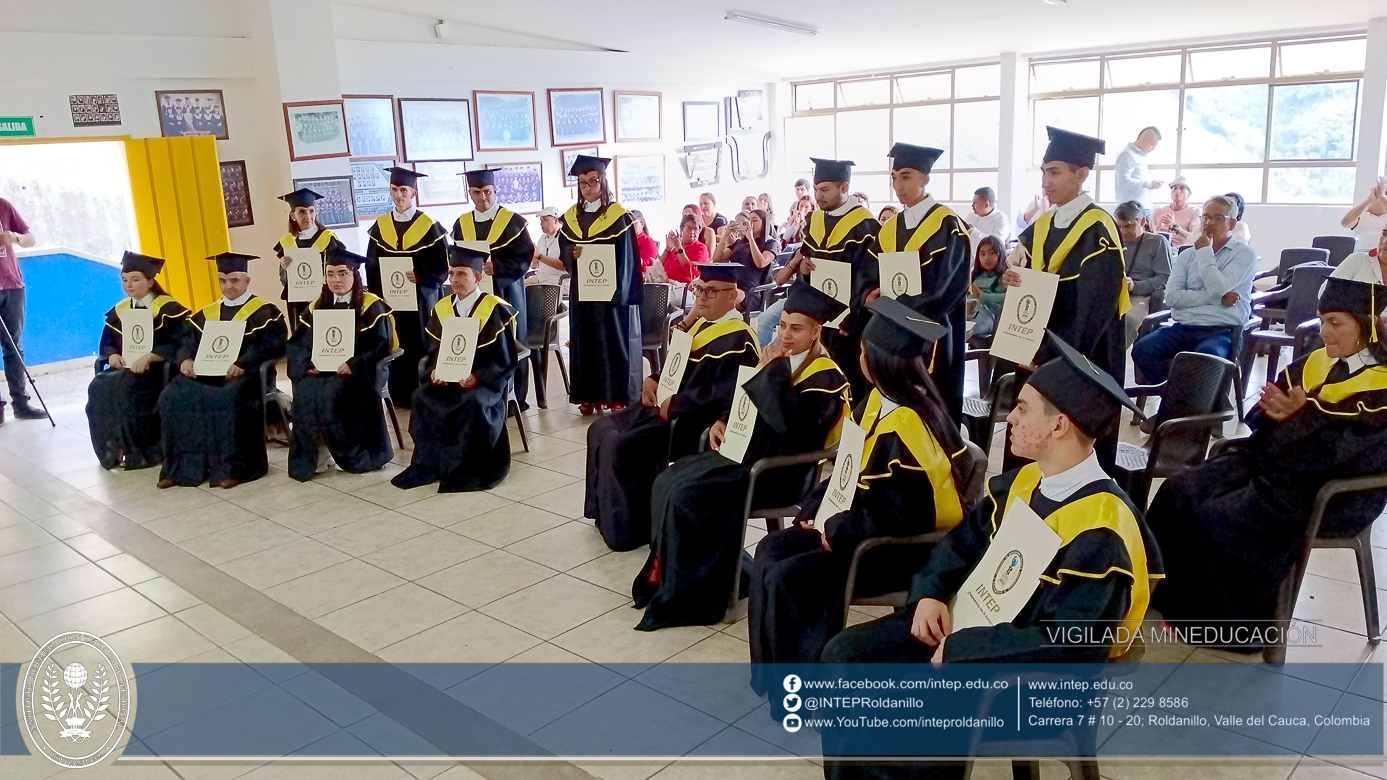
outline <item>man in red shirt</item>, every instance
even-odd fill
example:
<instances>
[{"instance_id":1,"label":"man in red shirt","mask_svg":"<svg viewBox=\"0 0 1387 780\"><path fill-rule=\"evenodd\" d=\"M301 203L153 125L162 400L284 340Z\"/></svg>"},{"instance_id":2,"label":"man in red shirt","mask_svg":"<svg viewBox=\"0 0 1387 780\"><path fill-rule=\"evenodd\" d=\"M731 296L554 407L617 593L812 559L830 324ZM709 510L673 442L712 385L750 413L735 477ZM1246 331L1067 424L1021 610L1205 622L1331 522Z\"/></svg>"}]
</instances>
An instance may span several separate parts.
<instances>
[{"instance_id":1,"label":"man in red shirt","mask_svg":"<svg viewBox=\"0 0 1387 780\"><path fill-rule=\"evenodd\" d=\"M23 326L25 307L25 289L16 253L19 248L33 247L36 242L27 225L8 200L0 198L0 316L14 341L0 336L0 350L3 354L4 371L16 417L23 419L42 419L48 417L43 411L30 407L26 390L26 379L19 342ZM4 403L0 400L0 424L4 417Z\"/></svg>"}]
</instances>

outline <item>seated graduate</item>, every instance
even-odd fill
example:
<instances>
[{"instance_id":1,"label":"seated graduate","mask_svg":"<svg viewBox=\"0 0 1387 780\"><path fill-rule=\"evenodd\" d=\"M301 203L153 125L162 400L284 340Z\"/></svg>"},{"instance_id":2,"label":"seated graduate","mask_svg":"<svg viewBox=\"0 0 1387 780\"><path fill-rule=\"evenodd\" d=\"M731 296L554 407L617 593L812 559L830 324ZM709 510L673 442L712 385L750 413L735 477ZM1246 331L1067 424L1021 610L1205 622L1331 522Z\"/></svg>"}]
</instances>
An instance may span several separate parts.
<instances>
[{"instance_id":1,"label":"seated graduate","mask_svg":"<svg viewBox=\"0 0 1387 780\"><path fill-rule=\"evenodd\" d=\"M1232 639L1229 620L1250 630L1273 617L1280 584L1292 573L1300 552L1317 491L1329 480L1382 473L1387 469L1387 352L1378 318L1387 302L1387 287L1331 277L1320 291L1319 308L1323 347L1290 364L1275 383L1265 386L1258 407L1247 415L1252 436L1236 440L1206 463L1165 480L1148 511L1148 521L1165 554L1167 579L1152 605L1180 629L1207 619L1206 639L1220 629ZM1385 503L1383 490L1343 495L1328 506L1319 535L1345 537L1357 534L1380 514ZM1250 653L1261 648L1260 642L1234 641L1221 646Z\"/></svg>"},{"instance_id":2,"label":"seated graduate","mask_svg":"<svg viewBox=\"0 0 1387 780\"><path fill-rule=\"evenodd\" d=\"M957 424L950 419L947 401L929 374L928 362L936 344L951 332L945 325L925 319L897 300L878 298L867 306L874 313L864 330L859 366L873 390L856 408L853 418L867 433L851 510L832 515L820 529L813 523L828 483L822 483L804 503L794 526L768 535L759 543L750 575L749 631L752 663L815 663L826 642L841 630L846 579L855 548L864 539L879 536L907 536L950 529L962 522L965 511L962 495L971 467ZM866 596L905 589L923 557L921 547L880 548L863 561L855 591ZM753 668L753 687L765 694L773 685Z\"/></svg>"},{"instance_id":3,"label":"seated graduate","mask_svg":"<svg viewBox=\"0 0 1387 780\"><path fill-rule=\"evenodd\" d=\"M824 324L840 315L846 307L801 280L792 285L774 343L762 350L759 372L743 386L757 414L744 457L738 463L719 453L726 436L728 410L710 427L709 451L682 458L658 476L652 488L652 554L632 585L636 606L647 609L639 630L654 630L665 626L713 624L723 617L743 536L742 515L751 465L761 458L815 451L836 442L842 419L850 410L849 383L820 340ZM773 470L758 479L753 507L783 506L796 503L806 494L817 465L809 465Z\"/></svg>"},{"instance_id":4,"label":"seated graduate","mask_svg":"<svg viewBox=\"0 0 1387 780\"><path fill-rule=\"evenodd\" d=\"M688 357L678 393L657 404L658 374L644 379L640 404L598 421L588 428L585 515L594 519L607 545L615 550L631 550L650 542L650 487L668 462L696 452L703 431L724 415L732 402L739 365L756 366L759 361L759 343L735 307L738 290L736 280L743 267L733 263L697 263L702 277L693 282L694 306L676 327L693 335L693 348ZM669 440L678 421L676 441Z\"/></svg>"},{"instance_id":5,"label":"seated graduate","mask_svg":"<svg viewBox=\"0 0 1387 780\"><path fill-rule=\"evenodd\" d=\"M160 424L157 408L158 398L164 386L164 362L176 360L180 335L189 314L188 310L165 292L156 280L165 260L126 251L122 260L121 283L127 297L106 313L98 353L111 369L99 372L90 383L87 410L93 447L102 467L110 470L122 465L127 469L146 468L161 463ZM128 361L121 312L148 309L152 323L152 351Z\"/></svg>"},{"instance_id":6,"label":"seated graduate","mask_svg":"<svg viewBox=\"0 0 1387 780\"><path fill-rule=\"evenodd\" d=\"M435 304L425 331L427 354L424 365L428 378L414 391L410 433L415 445L411 466L391 480L396 487L410 489L438 481L440 493L486 490L502 482L510 468L510 447L506 424L507 389L518 360L519 343L515 328L516 313L504 300L479 289L488 253L471 248L448 246L448 280L453 291ZM447 383L437 378L436 367L446 319L454 317L472 317L481 321L471 374L458 383Z\"/></svg>"},{"instance_id":7,"label":"seated graduate","mask_svg":"<svg viewBox=\"0 0 1387 780\"><path fill-rule=\"evenodd\" d=\"M362 473L380 469L394 456L380 398L375 389L377 363L397 347L390 308L378 297L363 288L358 270L366 259L343 248L327 252L326 280L320 297L301 314L288 345L289 375L294 382L292 434L290 444L289 473L295 480L306 481L332 461L345 472ZM353 338L351 350L334 370L321 370L314 365L315 311L348 310L354 312L353 330L339 339Z\"/></svg>"},{"instance_id":8,"label":"seated graduate","mask_svg":"<svg viewBox=\"0 0 1387 780\"><path fill-rule=\"evenodd\" d=\"M158 487L195 486L206 480L214 486L228 489L263 476L268 470L263 427L263 392L259 372L262 363L276 360L285 354L286 324L282 312L272 303L249 292L248 261L256 257L229 252L214 256L222 298L189 317L177 354L180 374L165 388L159 399L164 460ZM224 376L198 376L194 365L205 326L208 321L245 322L239 354Z\"/></svg>"}]
</instances>

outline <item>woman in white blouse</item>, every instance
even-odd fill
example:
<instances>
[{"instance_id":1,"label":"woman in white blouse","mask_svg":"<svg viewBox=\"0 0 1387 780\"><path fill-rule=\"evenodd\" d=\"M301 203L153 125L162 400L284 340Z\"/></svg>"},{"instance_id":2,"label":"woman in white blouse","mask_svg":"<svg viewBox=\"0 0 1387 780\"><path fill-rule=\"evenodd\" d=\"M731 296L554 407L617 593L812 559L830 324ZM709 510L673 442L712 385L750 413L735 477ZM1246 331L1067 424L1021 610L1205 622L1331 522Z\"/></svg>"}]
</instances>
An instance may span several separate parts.
<instances>
[{"instance_id":1,"label":"woman in white blouse","mask_svg":"<svg viewBox=\"0 0 1387 780\"><path fill-rule=\"evenodd\" d=\"M1360 252L1366 252L1378 245L1382 231L1387 228L1387 202L1382 191L1382 182L1380 181L1371 190L1366 198L1351 209L1341 220L1341 226L1352 231L1356 239L1356 249Z\"/></svg>"}]
</instances>

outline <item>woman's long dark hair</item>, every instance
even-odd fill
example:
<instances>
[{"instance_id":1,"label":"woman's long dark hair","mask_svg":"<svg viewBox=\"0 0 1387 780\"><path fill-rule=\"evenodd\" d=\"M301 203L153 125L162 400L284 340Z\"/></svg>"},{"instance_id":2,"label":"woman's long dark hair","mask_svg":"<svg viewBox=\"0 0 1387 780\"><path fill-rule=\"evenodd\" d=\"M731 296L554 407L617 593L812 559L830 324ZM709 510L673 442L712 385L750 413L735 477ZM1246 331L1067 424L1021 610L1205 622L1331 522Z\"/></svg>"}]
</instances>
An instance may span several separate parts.
<instances>
[{"instance_id":1,"label":"woman's long dark hair","mask_svg":"<svg viewBox=\"0 0 1387 780\"><path fill-rule=\"evenodd\" d=\"M293 218L292 214L293 208L287 218L288 229L287 232L296 236L300 231L296 222ZM316 229L320 231L327 228L321 220L315 217L314 222Z\"/></svg>"},{"instance_id":2,"label":"woman's long dark hair","mask_svg":"<svg viewBox=\"0 0 1387 780\"><path fill-rule=\"evenodd\" d=\"M151 287L150 291L157 297L163 295L169 295L158 282L157 277L140 271L140 272L147 280L151 282Z\"/></svg>"},{"instance_id":3,"label":"woman's long dark hair","mask_svg":"<svg viewBox=\"0 0 1387 780\"><path fill-rule=\"evenodd\" d=\"M929 374L925 357L904 358L873 347L863 340L862 348L866 356L873 384L887 399L917 412L950 460L950 468L961 505L966 508L964 497L970 476L971 466L967 461L965 447L957 423L953 422L935 382Z\"/></svg>"},{"instance_id":4,"label":"woman's long dark hair","mask_svg":"<svg viewBox=\"0 0 1387 780\"><path fill-rule=\"evenodd\" d=\"M1378 341L1369 341L1373 330L1373 323L1368 317L1357 314L1351 314L1360 327L1360 338L1365 343L1366 347L1379 364L1387 365L1387 346L1383 342L1383 329L1379 321L1377 328Z\"/></svg>"},{"instance_id":5,"label":"woman's long dark hair","mask_svg":"<svg viewBox=\"0 0 1387 780\"><path fill-rule=\"evenodd\" d=\"M600 174L601 191L599 201L601 205L596 213L596 218L601 218L614 200L612 195L610 186L605 171ZM580 191L579 196L579 200L580 206L583 201Z\"/></svg>"},{"instance_id":6,"label":"woman's long dark hair","mask_svg":"<svg viewBox=\"0 0 1387 780\"><path fill-rule=\"evenodd\" d=\"M979 252L983 246L990 246L995 252L998 258L997 268L988 273L1004 274L1009 268L1003 243L996 235L986 235L979 242L977 249ZM979 262L977 252L975 253L972 273L970 279L976 280L977 275L983 271Z\"/></svg>"},{"instance_id":7,"label":"woman's long dark hair","mask_svg":"<svg viewBox=\"0 0 1387 780\"><path fill-rule=\"evenodd\" d=\"M763 248L766 243L771 240L771 220L769 214L764 210L758 208L749 213L755 214L762 221L762 228L761 235L754 238L759 248Z\"/></svg>"},{"instance_id":8,"label":"woman's long dark hair","mask_svg":"<svg viewBox=\"0 0 1387 780\"><path fill-rule=\"evenodd\" d=\"M355 272L352 274L353 284L351 292L351 306L354 311L359 309L363 291L363 287L360 274ZM314 308L330 308L336 296L324 282L320 295Z\"/></svg>"},{"instance_id":9,"label":"woman's long dark hair","mask_svg":"<svg viewBox=\"0 0 1387 780\"><path fill-rule=\"evenodd\" d=\"M629 212L633 220L639 221L641 226L640 233L649 237L648 223L645 218L642 211L633 209Z\"/></svg>"}]
</instances>

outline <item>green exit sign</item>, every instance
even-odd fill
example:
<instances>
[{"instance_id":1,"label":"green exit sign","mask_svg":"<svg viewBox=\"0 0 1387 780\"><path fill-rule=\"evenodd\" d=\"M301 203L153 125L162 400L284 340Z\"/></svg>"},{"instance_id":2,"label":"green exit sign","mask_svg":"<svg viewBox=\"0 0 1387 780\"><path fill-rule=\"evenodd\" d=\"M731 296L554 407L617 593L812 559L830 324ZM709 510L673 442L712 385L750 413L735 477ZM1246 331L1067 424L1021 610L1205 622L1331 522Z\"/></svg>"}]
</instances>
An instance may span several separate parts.
<instances>
[{"instance_id":1,"label":"green exit sign","mask_svg":"<svg viewBox=\"0 0 1387 780\"><path fill-rule=\"evenodd\" d=\"M35 137L35 129L33 117L0 117L0 138L9 137Z\"/></svg>"}]
</instances>

